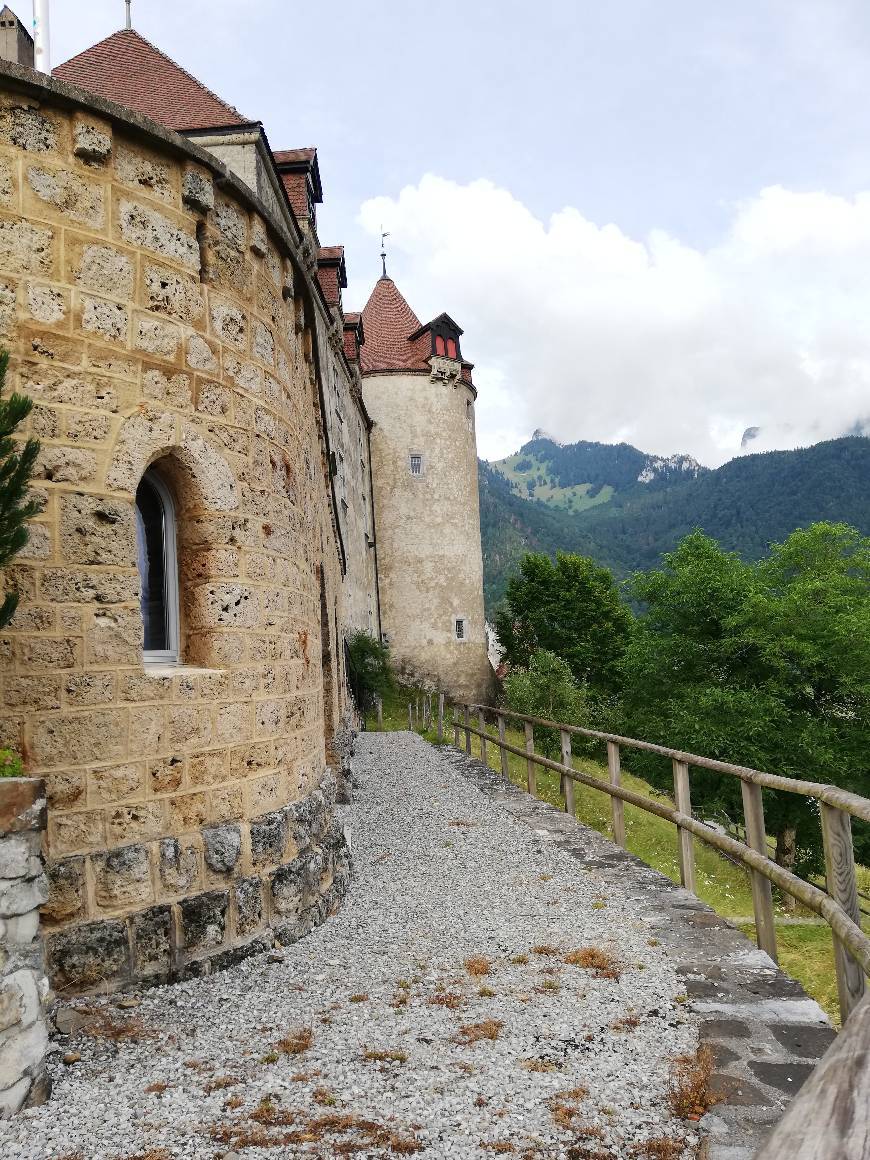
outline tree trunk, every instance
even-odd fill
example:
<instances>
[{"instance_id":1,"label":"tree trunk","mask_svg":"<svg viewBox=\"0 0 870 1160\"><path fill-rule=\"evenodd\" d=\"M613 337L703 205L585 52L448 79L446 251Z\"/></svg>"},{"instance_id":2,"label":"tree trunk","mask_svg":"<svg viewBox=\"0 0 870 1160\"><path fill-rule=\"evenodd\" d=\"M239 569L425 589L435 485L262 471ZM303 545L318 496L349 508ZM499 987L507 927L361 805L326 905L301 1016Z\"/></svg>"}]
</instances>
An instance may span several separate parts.
<instances>
[{"instance_id":1,"label":"tree trunk","mask_svg":"<svg viewBox=\"0 0 870 1160\"><path fill-rule=\"evenodd\" d=\"M775 861L778 865L793 873L796 855L796 826L785 824L776 833ZM790 894L780 891L781 900L784 907L788 912L793 913L796 908L796 901Z\"/></svg>"}]
</instances>

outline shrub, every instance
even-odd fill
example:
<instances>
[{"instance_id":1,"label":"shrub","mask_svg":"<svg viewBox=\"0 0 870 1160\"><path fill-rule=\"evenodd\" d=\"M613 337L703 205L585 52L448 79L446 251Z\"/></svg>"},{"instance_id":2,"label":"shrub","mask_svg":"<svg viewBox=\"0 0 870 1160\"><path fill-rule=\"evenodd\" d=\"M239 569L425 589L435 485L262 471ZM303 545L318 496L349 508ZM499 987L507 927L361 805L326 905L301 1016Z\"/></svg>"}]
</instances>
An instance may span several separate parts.
<instances>
[{"instance_id":1,"label":"shrub","mask_svg":"<svg viewBox=\"0 0 870 1160\"><path fill-rule=\"evenodd\" d=\"M374 706L378 697L385 698L395 689L395 682L389 664L389 653L386 647L365 631L356 631L347 640L350 681L361 712L367 711Z\"/></svg>"},{"instance_id":2,"label":"shrub","mask_svg":"<svg viewBox=\"0 0 870 1160\"><path fill-rule=\"evenodd\" d=\"M10 749L0 748L0 778L5 777L9 778L26 776L22 760L19 754Z\"/></svg>"},{"instance_id":3,"label":"shrub","mask_svg":"<svg viewBox=\"0 0 870 1160\"><path fill-rule=\"evenodd\" d=\"M568 663L548 650L538 649L532 654L528 667L511 670L504 683L504 697L507 707L515 712L554 721L562 724L583 725L587 723L587 701L585 689L574 680ZM535 728L535 737L541 752L546 756L554 757L561 751L558 730Z\"/></svg>"}]
</instances>

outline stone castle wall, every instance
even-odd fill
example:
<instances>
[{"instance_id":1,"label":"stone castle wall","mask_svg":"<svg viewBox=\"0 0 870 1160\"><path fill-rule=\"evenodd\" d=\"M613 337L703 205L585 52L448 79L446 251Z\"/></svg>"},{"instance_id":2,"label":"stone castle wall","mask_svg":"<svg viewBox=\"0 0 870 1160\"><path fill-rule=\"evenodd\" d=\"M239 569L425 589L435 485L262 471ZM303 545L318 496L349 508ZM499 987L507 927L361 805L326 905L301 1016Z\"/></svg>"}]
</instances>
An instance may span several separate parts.
<instances>
[{"instance_id":1,"label":"stone castle wall","mask_svg":"<svg viewBox=\"0 0 870 1160\"><path fill-rule=\"evenodd\" d=\"M421 373L366 375L363 380L364 400L374 423L371 439L382 622L395 667L408 681L442 689L457 697L484 701L490 694L493 677L486 650L473 390L466 384ZM457 616L465 619L466 637L457 642L453 625ZM414 477L410 471L410 455L423 457L422 474Z\"/></svg>"},{"instance_id":2,"label":"stone castle wall","mask_svg":"<svg viewBox=\"0 0 870 1160\"><path fill-rule=\"evenodd\" d=\"M3 579L21 591L20 609L2 641L3 695L0 742L18 749L47 786L50 897L43 912L49 968L57 988L79 990L200 972L268 942L270 926L284 942L301 934L337 904L348 879L347 854L332 814L334 779L324 763L324 721L336 728L344 710L336 647L341 583L319 410L310 272L298 258L298 241L219 162L175 135L57 82L36 83L11 67L0 73L0 339L12 352L8 383L36 400L29 430L42 441L35 487L44 503L25 550ZM177 508L182 665L162 668L143 665L134 494L143 471L155 467L172 493Z\"/></svg>"}]
</instances>

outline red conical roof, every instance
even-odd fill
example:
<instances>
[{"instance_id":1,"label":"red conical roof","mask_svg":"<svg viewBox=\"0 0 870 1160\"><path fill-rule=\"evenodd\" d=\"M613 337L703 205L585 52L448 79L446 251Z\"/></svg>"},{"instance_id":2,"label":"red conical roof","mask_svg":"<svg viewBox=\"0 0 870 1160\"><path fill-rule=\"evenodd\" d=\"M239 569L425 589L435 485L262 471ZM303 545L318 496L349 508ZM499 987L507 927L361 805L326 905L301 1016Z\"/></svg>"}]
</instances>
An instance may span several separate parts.
<instances>
[{"instance_id":1,"label":"red conical roof","mask_svg":"<svg viewBox=\"0 0 870 1160\"><path fill-rule=\"evenodd\" d=\"M125 106L175 131L213 128L222 126L252 124L233 107L226 103L134 30L124 28L55 68L52 75L61 80L81 87L103 98Z\"/></svg>"},{"instance_id":2,"label":"red conical roof","mask_svg":"<svg viewBox=\"0 0 870 1160\"><path fill-rule=\"evenodd\" d=\"M421 323L392 280L383 275L377 282L362 313L365 341L360 353L361 370L364 374L388 371L428 371L432 344L425 333L411 342L410 337L421 329Z\"/></svg>"}]
</instances>

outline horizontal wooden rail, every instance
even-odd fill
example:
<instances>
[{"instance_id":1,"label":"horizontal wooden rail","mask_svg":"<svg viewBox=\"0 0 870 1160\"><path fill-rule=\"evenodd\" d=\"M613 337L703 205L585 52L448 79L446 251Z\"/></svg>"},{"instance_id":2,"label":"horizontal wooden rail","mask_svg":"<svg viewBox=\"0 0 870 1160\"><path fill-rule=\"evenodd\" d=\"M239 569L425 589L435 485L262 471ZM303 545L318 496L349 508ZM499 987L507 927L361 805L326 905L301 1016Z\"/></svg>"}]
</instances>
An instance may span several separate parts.
<instances>
[{"instance_id":1,"label":"horizontal wooden rail","mask_svg":"<svg viewBox=\"0 0 870 1160\"><path fill-rule=\"evenodd\" d=\"M500 748L503 773L508 753L525 760L529 792L536 793L535 767L558 773L567 809L573 813L573 784L577 782L608 795L612 801L615 841L625 846L623 802L670 821L677 829L681 881L686 888L694 891L694 863L693 836L743 865L751 875L758 945L776 960L776 940L771 883L826 920L833 933L839 997L843 1022L863 998L870 967L870 940L861 927L849 815L870 819L870 800L822 784L789 779L620 736L563 724L486 706L464 704L453 709L458 727L457 708L462 710L466 752L471 753L471 736L480 738L482 755L490 742ZM823 840L830 894L804 880L768 858L761 787L790 791L820 801ZM737 777L742 781L746 843L722 833L691 816L690 771L693 767L712 769ZM622 745L671 757L674 775L675 807L625 788L621 783L619 750ZM607 742L609 781L602 780L572 767L570 735L574 734ZM562 760L556 761L534 752L534 726L560 731ZM524 748L507 742L504 724L506 718L523 723ZM487 715L498 720L497 737L486 731ZM472 709L477 711L479 728L474 728L469 717Z\"/></svg>"},{"instance_id":2,"label":"horizontal wooden rail","mask_svg":"<svg viewBox=\"0 0 870 1160\"><path fill-rule=\"evenodd\" d=\"M865 821L870 822L870 800L834 786L781 776L673 749L653 743L524 715L505 709L469 704L469 710L483 711L494 716L498 715L532 725L569 733L657 754L692 766L729 774L768 788L793 793L829 804Z\"/></svg>"}]
</instances>

